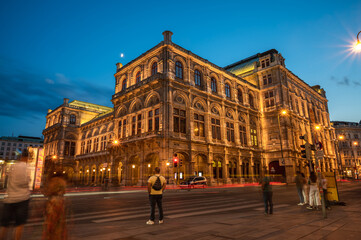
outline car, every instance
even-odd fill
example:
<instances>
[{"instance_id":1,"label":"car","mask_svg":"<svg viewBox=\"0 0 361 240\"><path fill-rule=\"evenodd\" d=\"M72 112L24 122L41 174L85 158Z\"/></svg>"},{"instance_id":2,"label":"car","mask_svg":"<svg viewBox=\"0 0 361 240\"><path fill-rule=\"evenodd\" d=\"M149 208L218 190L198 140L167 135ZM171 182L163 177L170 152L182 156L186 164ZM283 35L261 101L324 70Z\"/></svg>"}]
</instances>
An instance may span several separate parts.
<instances>
[{"instance_id":1,"label":"car","mask_svg":"<svg viewBox=\"0 0 361 240\"><path fill-rule=\"evenodd\" d=\"M193 176L186 179L186 180L180 183L180 188L183 189L205 188L207 184L207 179L205 177L201 176Z\"/></svg>"}]
</instances>

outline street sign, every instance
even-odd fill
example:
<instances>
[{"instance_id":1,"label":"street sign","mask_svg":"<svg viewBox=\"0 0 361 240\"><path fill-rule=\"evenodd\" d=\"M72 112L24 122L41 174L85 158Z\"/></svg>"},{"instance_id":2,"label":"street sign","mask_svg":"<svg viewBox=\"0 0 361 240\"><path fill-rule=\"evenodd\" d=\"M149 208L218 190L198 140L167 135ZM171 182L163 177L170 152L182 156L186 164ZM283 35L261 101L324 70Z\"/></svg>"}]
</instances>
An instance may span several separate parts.
<instances>
[{"instance_id":1,"label":"street sign","mask_svg":"<svg viewBox=\"0 0 361 240\"><path fill-rule=\"evenodd\" d=\"M315 153L315 157L318 159L322 159L324 157L324 153L323 150L317 150Z\"/></svg>"}]
</instances>

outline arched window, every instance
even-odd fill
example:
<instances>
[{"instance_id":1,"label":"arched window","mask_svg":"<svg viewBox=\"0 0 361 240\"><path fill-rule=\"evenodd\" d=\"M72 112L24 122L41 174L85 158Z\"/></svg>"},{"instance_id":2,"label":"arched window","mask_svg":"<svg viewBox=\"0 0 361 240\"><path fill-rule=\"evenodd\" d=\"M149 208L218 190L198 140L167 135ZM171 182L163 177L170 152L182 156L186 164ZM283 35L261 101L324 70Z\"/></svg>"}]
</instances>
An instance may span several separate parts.
<instances>
[{"instance_id":1,"label":"arched window","mask_svg":"<svg viewBox=\"0 0 361 240\"><path fill-rule=\"evenodd\" d=\"M227 82L225 85L225 91L226 97L230 98L231 97L231 93L230 86Z\"/></svg>"},{"instance_id":2,"label":"arched window","mask_svg":"<svg viewBox=\"0 0 361 240\"><path fill-rule=\"evenodd\" d=\"M70 117L70 124L76 124L76 116L73 114L71 114Z\"/></svg>"},{"instance_id":3,"label":"arched window","mask_svg":"<svg viewBox=\"0 0 361 240\"><path fill-rule=\"evenodd\" d=\"M126 90L127 86L127 79L124 79L122 83L122 90Z\"/></svg>"},{"instance_id":4,"label":"arched window","mask_svg":"<svg viewBox=\"0 0 361 240\"><path fill-rule=\"evenodd\" d=\"M181 62L177 61L175 65L175 71L176 77L179 77L177 78L183 79L183 66Z\"/></svg>"},{"instance_id":5,"label":"arched window","mask_svg":"<svg viewBox=\"0 0 361 240\"><path fill-rule=\"evenodd\" d=\"M141 73L139 70L136 75L136 83L139 83L141 80Z\"/></svg>"},{"instance_id":6,"label":"arched window","mask_svg":"<svg viewBox=\"0 0 361 240\"><path fill-rule=\"evenodd\" d=\"M211 88L212 92L218 93L217 92L217 82L215 78L211 78Z\"/></svg>"},{"instance_id":7,"label":"arched window","mask_svg":"<svg viewBox=\"0 0 361 240\"><path fill-rule=\"evenodd\" d=\"M194 77L195 85L199 87L201 86L201 83L202 79L201 81L202 76L199 70L195 70L194 75Z\"/></svg>"},{"instance_id":8,"label":"arched window","mask_svg":"<svg viewBox=\"0 0 361 240\"><path fill-rule=\"evenodd\" d=\"M254 108L254 99L252 94L248 94L249 98L249 103L250 107Z\"/></svg>"},{"instance_id":9,"label":"arched window","mask_svg":"<svg viewBox=\"0 0 361 240\"><path fill-rule=\"evenodd\" d=\"M241 103L243 103L243 94L241 89L238 89L237 94L238 101Z\"/></svg>"},{"instance_id":10,"label":"arched window","mask_svg":"<svg viewBox=\"0 0 361 240\"><path fill-rule=\"evenodd\" d=\"M152 64L151 71L151 75L153 75L157 73L158 72L157 65L158 65L157 62L155 62Z\"/></svg>"}]
</instances>

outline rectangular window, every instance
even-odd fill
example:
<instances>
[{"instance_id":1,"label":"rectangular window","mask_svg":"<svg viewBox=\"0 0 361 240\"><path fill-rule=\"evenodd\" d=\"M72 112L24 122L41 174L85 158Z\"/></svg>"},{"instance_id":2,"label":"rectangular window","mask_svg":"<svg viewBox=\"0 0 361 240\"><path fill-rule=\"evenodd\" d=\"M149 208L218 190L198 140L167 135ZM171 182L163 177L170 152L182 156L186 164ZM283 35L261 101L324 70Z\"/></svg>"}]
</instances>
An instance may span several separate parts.
<instances>
[{"instance_id":1,"label":"rectangular window","mask_svg":"<svg viewBox=\"0 0 361 240\"><path fill-rule=\"evenodd\" d=\"M137 124L137 133L138 135L141 134L141 125L142 121L141 123L142 117L140 113L137 117L137 121L138 119Z\"/></svg>"},{"instance_id":2,"label":"rectangular window","mask_svg":"<svg viewBox=\"0 0 361 240\"><path fill-rule=\"evenodd\" d=\"M157 109L155 109L155 118L154 119L155 125L154 129L155 127L155 131L159 131L159 108Z\"/></svg>"},{"instance_id":3,"label":"rectangular window","mask_svg":"<svg viewBox=\"0 0 361 240\"><path fill-rule=\"evenodd\" d=\"M234 124L229 122L226 122L227 136L227 140L230 142L234 142Z\"/></svg>"},{"instance_id":4,"label":"rectangular window","mask_svg":"<svg viewBox=\"0 0 361 240\"><path fill-rule=\"evenodd\" d=\"M152 131L153 129L153 111L149 111L148 114L148 131Z\"/></svg>"},{"instance_id":5,"label":"rectangular window","mask_svg":"<svg viewBox=\"0 0 361 240\"><path fill-rule=\"evenodd\" d=\"M205 136L204 131L204 117L203 115L195 114L194 115L194 134L195 136L199 136L203 137Z\"/></svg>"},{"instance_id":6,"label":"rectangular window","mask_svg":"<svg viewBox=\"0 0 361 240\"><path fill-rule=\"evenodd\" d=\"M221 120L217 119L212 118L211 120L212 132L212 138L215 139L221 140L221 134L220 125L220 121Z\"/></svg>"},{"instance_id":7,"label":"rectangular window","mask_svg":"<svg viewBox=\"0 0 361 240\"><path fill-rule=\"evenodd\" d=\"M70 142L69 141L65 141L64 150L64 155L67 156L69 155Z\"/></svg>"},{"instance_id":8,"label":"rectangular window","mask_svg":"<svg viewBox=\"0 0 361 240\"><path fill-rule=\"evenodd\" d=\"M268 67L270 64L270 63L269 59L264 59L266 60L262 60L261 63L262 68Z\"/></svg>"},{"instance_id":9,"label":"rectangular window","mask_svg":"<svg viewBox=\"0 0 361 240\"><path fill-rule=\"evenodd\" d=\"M265 102L265 106L267 107L271 107L275 105L275 101L273 89L272 91L268 91L264 93Z\"/></svg>"},{"instance_id":10,"label":"rectangular window","mask_svg":"<svg viewBox=\"0 0 361 240\"><path fill-rule=\"evenodd\" d=\"M255 128L251 128L251 133L250 131L251 139L252 146L258 146L257 131Z\"/></svg>"},{"instance_id":11,"label":"rectangular window","mask_svg":"<svg viewBox=\"0 0 361 240\"><path fill-rule=\"evenodd\" d=\"M174 111L174 132L186 133L186 111L184 110L180 110L175 108Z\"/></svg>"},{"instance_id":12,"label":"rectangular window","mask_svg":"<svg viewBox=\"0 0 361 240\"><path fill-rule=\"evenodd\" d=\"M85 152L85 141L82 141L81 144L81 154L84 154Z\"/></svg>"},{"instance_id":13,"label":"rectangular window","mask_svg":"<svg viewBox=\"0 0 361 240\"><path fill-rule=\"evenodd\" d=\"M125 138L126 136L126 128L127 122L125 118L123 121L123 128L122 137Z\"/></svg>"},{"instance_id":14,"label":"rectangular window","mask_svg":"<svg viewBox=\"0 0 361 240\"><path fill-rule=\"evenodd\" d=\"M71 142L70 149L70 156L75 156L75 152L76 144L75 142Z\"/></svg>"},{"instance_id":15,"label":"rectangular window","mask_svg":"<svg viewBox=\"0 0 361 240\"><path fill-rule=\"evenodd\" d=\"M241 146L247 146L247 142L246 131L246 127L242 125L239 125L240 138L240 142Z\"/></svg>"},{"instance_id":16,"label":"rectangular window","mask_svg":"<svg viewBox=\"0 0 361 240\"><path fill-rule=\"evenodd\" d=\"M94 146L93 151L96 152L98 151L99 145L99 138L98 137L94 139Z\"/></svg>"},{"instance_id":17,"label":"rectangular window","mask_svg":"<svg viewBox=\"0 0 361 240\"><path fill-rule=\"evenodd\" d=\"M90 153L91 152L91 148L92 140L88 140L87 142L86 153Z\"/></svg>"},{"instance_id":18,"label":"rectangular window","mask_svg":"<svg viewBox=\"0 0 361 240\"><path fill-rule=\"evenodd\" d=\"M132 121L132 136L134 136L136 132L136 116L133 116Z\"/></svg>"}]
</instances>

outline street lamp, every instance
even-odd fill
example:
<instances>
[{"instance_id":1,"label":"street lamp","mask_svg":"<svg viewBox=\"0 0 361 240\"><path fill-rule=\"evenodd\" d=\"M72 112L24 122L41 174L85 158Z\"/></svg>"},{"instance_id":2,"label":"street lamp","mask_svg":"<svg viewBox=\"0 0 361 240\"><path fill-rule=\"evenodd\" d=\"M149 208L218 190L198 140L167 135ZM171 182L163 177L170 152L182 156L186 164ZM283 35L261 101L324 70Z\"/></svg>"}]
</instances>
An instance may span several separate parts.
<instances>
[{"instance_id":1,"label":"street lamp","mask_svg":"<svg viewBox=\"0 0 361 240\"><path fill-rule=\"evenodd\" d=\"M279 134L280 142L281 157L281 161L282 165L286 166L283 153L283 151L282 138L280 122L280 115L282 116L286 116L288 112L286 112L288 111L283 109L282 111L281 109L281 111L277 113L278 121ZM285 177L286 172L286 168L283 174L284 176L282 177ZM285 180L286 182L286 179Z\"/></svg>"},{"instance_id":2,"label":"street lamp","mask_svg":"<svg viewBox=\"0 0 361 240\"><path fill-rule=\"evenodd\" d=\"M355 179L358 179L358 174L356 162L357 161L356 156L356 152L354 152L354 159L355 169L354 173L355 175ZM353 144L353 146L357 147L358 146L358 142L356 141L354 141Z\"/></svg>"},{"instance_id":3,"label":"street lamp","mask_svg":"<svg viewBox=\"0 0 361 240\"><path fill-rule=\"evenodd\" d=\"M359 34L360 36L361 30L357 35L357 41L355 45L354 46L354 50L358 52L361 51L361 43L359 39Z\"/></svg>"}]
</instances>

